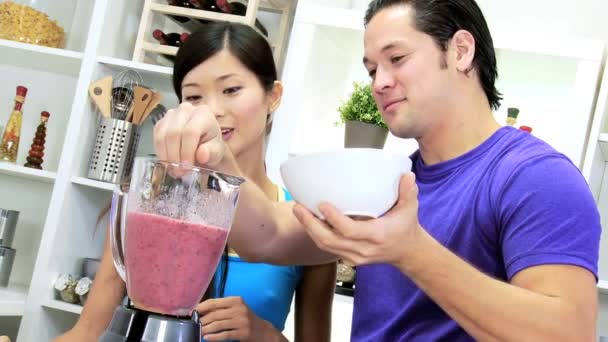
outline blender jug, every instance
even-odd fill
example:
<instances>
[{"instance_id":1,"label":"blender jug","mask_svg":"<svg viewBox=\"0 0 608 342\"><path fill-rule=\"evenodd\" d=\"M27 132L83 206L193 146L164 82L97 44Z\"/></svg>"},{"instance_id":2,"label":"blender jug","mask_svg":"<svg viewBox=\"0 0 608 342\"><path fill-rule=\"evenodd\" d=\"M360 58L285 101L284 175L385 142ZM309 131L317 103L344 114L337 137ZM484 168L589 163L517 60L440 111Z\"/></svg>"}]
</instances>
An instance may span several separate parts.
<instances>
[{"instance_id":1,"label":"blender jug","mask_svg":"<svg viewBox=\"0 0 608 342\"><path fill-rule=\"evenodd\" d=\"M112 254L116 269L126 283L128 295L135 308L149 312L180 317L190 316L209 285L227 241L228 235L237 206L239 187L244 179L207 169L161 161L150 158L135 158L128 192L116 190L112 199L111 222Z\"/></svg>"}]
</instances>

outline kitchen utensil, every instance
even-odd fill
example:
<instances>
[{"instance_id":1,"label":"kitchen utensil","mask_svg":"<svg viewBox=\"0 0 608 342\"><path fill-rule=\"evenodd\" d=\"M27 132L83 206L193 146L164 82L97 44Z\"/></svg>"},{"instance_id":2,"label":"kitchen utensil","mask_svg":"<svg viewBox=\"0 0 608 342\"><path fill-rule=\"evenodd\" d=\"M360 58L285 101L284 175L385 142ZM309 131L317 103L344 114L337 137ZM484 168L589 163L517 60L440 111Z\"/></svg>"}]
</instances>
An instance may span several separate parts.
<instances>
[{"instance_id":1,"label":"kitchen utensil","mask_svg":"<svg viewBox=\"0 0 608 342\"><path fill-rule=\"evenodd\" d=\"M134 92L133 115L131 121L134 124L139 125L141 118L143 115L150 102L153 98L153 91L147 88L139 86L134 87Z\"/></svg>"},{"instance_id":2,"label":"kitchen utensil","mask_svg":"<svg viewBox=\"0 0 608 342\"><path fill-rule=\"evenodd\" d=\"M126 283L128 295L133 305L117 307L110 325L99 341L200 341L200 326L195 309L210 282L220 257L223 252L236 208L239 189L243 179L203 168L160 161L147 157L138 157L135 161L128 192L114 191L110 213L110 232L113 258L117 271Z\"/></svg>"},{"instance_id":3,"label":"kitchen utensil","mask_svg":"<svg viewBox=\"0 0 608 342\"><path fill-rule=\"evenodd\" d=\"M402 175L410 171L412 162L406 155L399 155L383 150L367 148L348 148L337 151L308 154L289 159L281 165L280 170L285 185L296 201L301 203L319 217L324 218L318 209L321 202L329 202L336 206L343 214L356 217L377 218L390 209L395 203L398 197L399 182Z\"/></svg>"},{"instance_id":4,"label":"kitchen utensil","mask_svg":"<svg viewBox=\"0 0 608 342\"><path fill-rule=\"evenodd\" d=\"M0 287L7 287L8 285L11 272L16 252L16 250L9 247L0 247Z\"/></svg>"},{"instance_id":5,"label":"kitchen utensil","mask_svg":"<svg viewBox=\"0 0 608 342\"><path fill-rule=\"evenodd\" d=\"M153 96L153 97L145 111L136 124L140 125L142 124L160 103L163 99L162 94L155 92L154 91Z\"/></svg>"},{"instance_id":6,"label":"kitchen utensil","mask_svg":"<svg viewBox=\"0 0 608 342\"><path fill-rule=\"evenodd\" d=\"M101 118L97 132L95 142L89 163L88 178L118 184L130 174L131 169L138 145L140 134L138 127L127 121L111 118Z\"/></svg>"},{"instance_id":7,"label":"kitchen utensil","mask_svg":"<svg viewBox=\"0 0 608 342\"><path fill-rule=\"evenodd\" d=\"M130 70L124 70L118 74L116 78L114 78L112 85L112 95L111 100L112 118L122 120L126 119L133 103L134 97L134 88L143 83L141 76L136 71Z\"/></svg>"},{"instance_id":8,"label":"kitchen utensil","mask_svg":"<svg viewBox=\"0 0 608 342\"><path fill-rule=\"evenodd\" d=\"M106 77L92 83L89 87L89 95L93 101L96 105L100 113L106 118L110 118L112 113L111 112L112 82L113 80L111 75Z\"/></svg>"},{"instance_id":9,"label":"kitchen utensil","mask_svg":"<svg viewBox=\"0 0 608 342\"><path fill-rule=\"evenodd\" d=\"M19 211L8 210L4 209L0 209L0 246L8 247L12 247L12 244L14 236L19 215Z\"/></svg>"},{"instance_id":10,"label":"kitchen utensil","mask_svg":"<svg viewBox=\"0 0 608 342\"><path fill-rule=\"evenodd\" d=\"M98 341L101 342L149 341L160 342L201 342L201 326L199 322L198 314L195 310L190 318L184 318L172 317L154 314L137 309L127 305L128 306L118 306L115 310L113 317L107 329Z\"/></svg>"}]
</instances>

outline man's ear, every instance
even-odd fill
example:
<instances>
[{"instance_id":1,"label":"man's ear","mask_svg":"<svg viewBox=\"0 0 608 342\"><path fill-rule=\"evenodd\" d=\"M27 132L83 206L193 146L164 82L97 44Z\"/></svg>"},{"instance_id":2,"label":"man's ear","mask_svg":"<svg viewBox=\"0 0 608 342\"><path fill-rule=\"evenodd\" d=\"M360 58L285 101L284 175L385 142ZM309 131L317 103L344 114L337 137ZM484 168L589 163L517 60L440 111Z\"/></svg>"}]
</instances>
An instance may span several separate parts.
<instances>
[{"instance_id":1,"label":"man's ear","mask_svg":"<svg viewBox=\"0 0 608 342\"><path fill-rule=\"evenodd\" d=\"M473 37L471 33L465 30L460 30L455 33L450 42L455 53L455 65L457 70L464 73L468 75L468 74L474 67L473 61L475 56L476 46L475 38Z\"/></svg>"}]
</instances>

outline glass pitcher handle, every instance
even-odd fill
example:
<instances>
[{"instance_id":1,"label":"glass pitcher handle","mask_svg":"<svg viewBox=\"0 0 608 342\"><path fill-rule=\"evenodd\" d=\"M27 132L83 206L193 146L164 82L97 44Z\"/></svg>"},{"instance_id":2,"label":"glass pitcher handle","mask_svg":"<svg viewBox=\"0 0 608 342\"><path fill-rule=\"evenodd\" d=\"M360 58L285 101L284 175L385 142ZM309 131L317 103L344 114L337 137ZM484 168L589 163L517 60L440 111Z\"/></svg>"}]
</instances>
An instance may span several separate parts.
<instances>
[{"instance_id":1,"label":"glass pitcher handle","mask_svg":"<svg viewBox=\"0 0 608 342\"><path fill-rule=\"evenodd\" d=\"M122 279L126 282L126 272L124 260L124 227L126 220L126 216L127 212L126 208L127 200L127 193L122 191L120 188L116 188L113 193L110 214L110 232L112 255L115 268Z\"/></svg>"}]
</instances>

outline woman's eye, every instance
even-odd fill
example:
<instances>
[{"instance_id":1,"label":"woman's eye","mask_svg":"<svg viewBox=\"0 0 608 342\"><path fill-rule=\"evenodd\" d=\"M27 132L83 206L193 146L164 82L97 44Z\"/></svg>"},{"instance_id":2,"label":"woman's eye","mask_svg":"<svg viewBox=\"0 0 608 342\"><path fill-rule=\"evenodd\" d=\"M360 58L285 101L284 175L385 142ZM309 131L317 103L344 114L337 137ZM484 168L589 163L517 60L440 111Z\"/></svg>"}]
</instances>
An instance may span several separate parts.
<instances>
[{"instance_id":1,"label":"woman's eye","mask_svg":"<svg viewBox=\"0 0 608 342\"><path fill-rule=\"evenodd\" d=\"M376 70L374 69L368 71L369 76L373 79L375 78Z\"/></svg>"},{"instance_id":2,"label":"woman's eye","mask_svg":"<svg viewBox=\"0 0 608 342\"><path fill-rule=\"evenodd\" d=\"M391 63L397 63L402 60L404 56L394 56L396 57L391 57Z\"/></svg>"},{"instance_id":3,"label":"woman's eye","mask_svg":"<svg viewBox=\"0 0 608 342\"><path fill-rule=\"evenodd\" d=\"M235 87L231 87L227 88L222 92L225 94L229 95L237 93L241 88L242 87L237 86Z\"/></svg>"},{"instance_id":4,"label":"woman's eye","mask_svg":"<svg viewBox=\"0 0 608 342\"><path fill-rule=\"evenodd\" d=\"M190 95L192 96L187 96L183 99L187 102L191 102L192 103L200 101L202 98L202 96L198 95Z\"/></svg>"}]
</instances>

